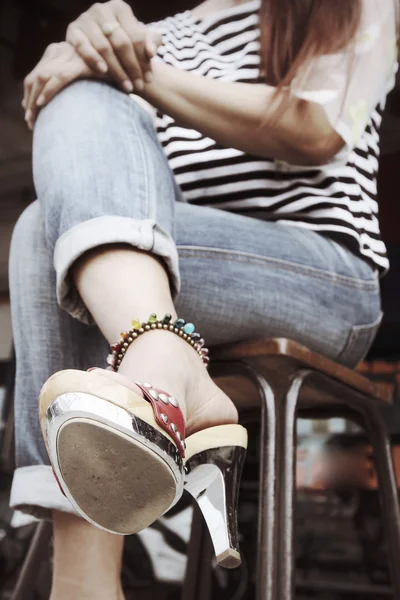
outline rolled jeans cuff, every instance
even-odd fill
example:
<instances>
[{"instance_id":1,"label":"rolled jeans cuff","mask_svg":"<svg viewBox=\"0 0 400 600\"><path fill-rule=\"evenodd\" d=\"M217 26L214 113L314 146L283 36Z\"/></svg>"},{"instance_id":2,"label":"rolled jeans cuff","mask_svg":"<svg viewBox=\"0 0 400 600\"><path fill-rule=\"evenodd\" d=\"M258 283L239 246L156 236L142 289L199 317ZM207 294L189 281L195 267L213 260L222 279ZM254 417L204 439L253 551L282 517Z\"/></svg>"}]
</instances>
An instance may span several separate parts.
<instances>
[{"instance_id":1,"label":"rolled jeans cuff","mask_svg":"<svg viewBox=\"0 0 400 600\"><path fill-rule=\"evenodd\" d=\"M114 216L102 216L77 224L60 236L56 244L54 254L54 264L57 281L56 286L58 302L61 308L80 321L87 324L94 324L94 320L81 299L71 279L70 270L75 261L87 252L101 246L112 244L127 244L138 250L149 252L153 255L162 258L168 272L173 298L179 293L180 284L178 252L172 237L167 233L152 219L133 219L128 217Z\"/></svg>"},{"instance_id":2,"label":"rolled jeans cuff","mask_svg":"<svg viewBox=\"0 0 400 600\"><path fill-rule=\"evenodd\" d=\"M39 519L51 519L51 512L55 510L65 512L79 516L77 512L69 501L63 494L60 489L50 466L42 465L37 465L18 468L14 474L10 498L10 507Z\"/></svg>"}]
</instances>

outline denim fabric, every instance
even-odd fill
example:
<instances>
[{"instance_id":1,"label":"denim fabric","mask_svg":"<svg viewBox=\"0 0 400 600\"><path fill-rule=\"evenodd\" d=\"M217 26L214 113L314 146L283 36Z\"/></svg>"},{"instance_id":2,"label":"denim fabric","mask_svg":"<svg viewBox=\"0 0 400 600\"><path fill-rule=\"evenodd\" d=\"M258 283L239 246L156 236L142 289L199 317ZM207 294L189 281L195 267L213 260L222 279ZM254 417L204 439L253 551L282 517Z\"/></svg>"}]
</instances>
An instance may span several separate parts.
<instances>
[{"instance_id":1,"label":"denim fabric","mask_svg":"<svg viewBox=\"0 0 400 600\"><path fill-rule=\"evenodd\" d=\"M373 340L381 319L381 312L378 276L371 266L334 241L312 231L183 203L147 113L127 96L104 84L84 81L74 84L62 92L41 114L35 130L34 153L35 183L40 200L26 210L15 227L10 258L10 283L13 324L17 357L17 374L15 400L17 469L12 490L11 505L41 516L52 508L73 511L52 477L37 417L37 398L42 384L55 371L67 368L87 369L92 366L105 366L107 345L97 327L87 325L91 318L74 289L68 275L69 268L84 251L105 243L125 243L161 256L169 273L179 315L194 321L210 345L262 337L288 337L346 365L354 366L363 358Z\"/></svg>"},{"instance_id":2,"label":"denim fabric","mask_svg":"<svg viewBox=\"0 0 400 600\"><path fill-rule=\"evenodd\" d=\"M60 305L80 320L91 322L90 316L71 285L68 276L70 266L83 253L102 244L119 242L128 243L139 249L152 252L163 258L170 272L173 292L179 290L178 257L173 239L175 198L180 195L156 135L151 117L141 106L111 86L99 82L79 81L64 89L40 114L35 129L33 149L33 168L36 191L43 207L47 243L54 252L54 260L57 276L57 294Z\"/></svg>"}]
</instances>

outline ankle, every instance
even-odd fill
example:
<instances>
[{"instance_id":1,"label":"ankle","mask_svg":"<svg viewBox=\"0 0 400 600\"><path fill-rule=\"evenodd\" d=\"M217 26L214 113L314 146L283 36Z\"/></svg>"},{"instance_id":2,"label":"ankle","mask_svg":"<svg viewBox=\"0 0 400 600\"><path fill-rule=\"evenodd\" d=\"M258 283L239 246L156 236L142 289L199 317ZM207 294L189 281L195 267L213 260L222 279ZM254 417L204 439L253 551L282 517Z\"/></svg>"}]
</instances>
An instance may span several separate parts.
<instances>
[{"instance_id":1,"label":"ankle","mask_svg":"<svg viewBox=\"0 0 400 600\"><path fill-rule=\"evenodd\" d=\"M128 349L121 364L119 372L133 380L144 382L148 381L158 388L165 386L165 390L179 400L182 409L186 417L186 400L190 394L192 385L191 380L202 376L208 377L206 369L196 351L185 341L170 332L159 330L144 335L133 343Z\"/></svg>"},{"instance_id":2,"label":"ankle","mask_svg":"<svg viewBox=\"0 0 400 600\"><path fill-rule=\"evenodd\" d=\"M146 333L130 345L121 363L119 372L134 381L143 382L148 382L174 396L179 402L186 421L186 436L207 427L216 425L237 423L238 419L237 411L231 400L216 385L212 380L202 360L194 349L185 341L175 335L163 330L157 330Z\"/></svg>"}]
</instances>

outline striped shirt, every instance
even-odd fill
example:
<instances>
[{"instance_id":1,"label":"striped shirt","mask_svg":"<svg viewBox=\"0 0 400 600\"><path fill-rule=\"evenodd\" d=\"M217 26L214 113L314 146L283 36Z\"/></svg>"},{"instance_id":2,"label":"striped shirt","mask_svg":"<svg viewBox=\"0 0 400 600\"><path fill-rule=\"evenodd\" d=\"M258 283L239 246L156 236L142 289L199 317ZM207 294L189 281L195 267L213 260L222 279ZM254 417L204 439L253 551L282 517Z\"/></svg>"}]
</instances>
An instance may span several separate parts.
<instances>
[{"instance_id":1,"label":"striped shirt","mask_svg":"<svg viewBox=\"0 0 400 600\"><path fill-rule=\"evenodd\" d=\"M346 139L345 123L336 127L346 142L346 148L329 164L323 167L297 167L283 162L250 155L236 149L224 147L197 131L180 126L169 115L157 113L156 126L159 138L181 191L185 202L208 206L275 221L286 225L307 228L332 237L383 271L389 267L386 252L379 230L376 180L379 154L379 132L386 95L393 84L392 75L379 91L379 101L366 113L364 103L353 104L349 109L354 121L351 131L361 127L356 143ZM164 44L159 51L159 56L166 64L203 76L231 82L260 83L260 39L259 16L260 0L252 0L205 18L198 18L189 10L153 25L162 32ZM309 91L302 90L303 97L316 101Z\"/></svg>"}]
</instances>

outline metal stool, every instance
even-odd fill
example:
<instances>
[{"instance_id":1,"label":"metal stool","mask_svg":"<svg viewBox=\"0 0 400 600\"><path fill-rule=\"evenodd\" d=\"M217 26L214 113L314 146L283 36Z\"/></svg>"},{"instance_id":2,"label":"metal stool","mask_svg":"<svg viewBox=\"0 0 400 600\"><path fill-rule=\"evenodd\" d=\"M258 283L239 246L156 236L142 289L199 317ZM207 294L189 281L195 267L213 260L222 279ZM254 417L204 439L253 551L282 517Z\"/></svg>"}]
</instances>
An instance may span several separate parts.
<instances>
[{"instance_id":1,"label":"metal stool","mask_svg":"<svg viewBox=\"0 0 400 600\"><path fill-rule=\"evenodd\" d=\"M370 437L378 478L383 520L388 550L389 565L395 598L400 598L400 511L390 446L390 440L380 413L380 407L392 403L387 390L356 373L290 340L276 339L241 343L214 350L211 374L221 388L229 394L240 410L261 404L261 429L259 503L259 535L257 551L257 580L256 600L294 600L294 513L296 453L296 417L299 410L312 416L329 417L342 416L362 423ZM210 600L211 562L210 539L200 514L196 511L189 548L188 565L182 600Z\"/></svg>"}]
</instances>

